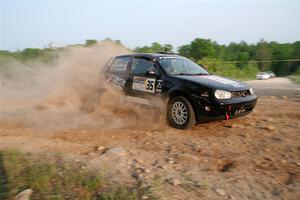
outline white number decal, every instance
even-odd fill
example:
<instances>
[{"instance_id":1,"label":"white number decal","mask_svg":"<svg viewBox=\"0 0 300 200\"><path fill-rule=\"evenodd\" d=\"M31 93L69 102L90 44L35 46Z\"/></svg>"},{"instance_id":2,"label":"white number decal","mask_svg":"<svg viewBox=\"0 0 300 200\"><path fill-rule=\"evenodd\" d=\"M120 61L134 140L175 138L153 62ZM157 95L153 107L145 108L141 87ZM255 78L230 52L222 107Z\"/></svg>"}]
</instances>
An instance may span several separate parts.
<instances>
[{"instance_id":1,"label":"white number decal","mask_svg":"<svg viewBox=\"0 0 300 200\"><path fill-rule=\"evenodd\" d=\"M137 90L145 92L155 93L155 83L156 79L150 78L146 79L148 78L143 77L135 76L133 79L132 89L135 90Z\"/></svg>"}]
</instances>

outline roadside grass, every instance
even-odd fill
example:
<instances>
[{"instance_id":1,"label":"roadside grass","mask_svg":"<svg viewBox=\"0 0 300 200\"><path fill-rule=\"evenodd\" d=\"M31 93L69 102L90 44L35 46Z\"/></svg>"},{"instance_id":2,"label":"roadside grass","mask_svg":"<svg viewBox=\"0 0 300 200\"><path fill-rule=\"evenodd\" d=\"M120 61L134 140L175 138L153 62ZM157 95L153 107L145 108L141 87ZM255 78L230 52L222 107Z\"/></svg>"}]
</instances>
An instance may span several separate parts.
<instances>
[{"instance_id":1,"label":"roadside grass","mask_svg":"<svg viewBox=\"0 0 300 200\"><path fill-rule=\"evenodd\" d=\"M150 189L145 188L124 186L117 183L112 183L105 179L101 173L97 172L92 172L82 168L79 163L66 162L59 156L50 157L46 156L34 156L22 153L16 150L0 151L0 199L12 199L19 193L26 189L30 188L34 191L31 197L32 200L39 199L55 200L66 199L88 199L111 200L139 200L143 195L147 195L151 199L157 199L159 198L153 195Z\"/></svg>"},{"instance_id":2,"label":"roadside grass","mask_svg":"<svg viewBox=\"0 0 300 200\"><path fill-rule=\"evenodd\" d=\"M219 59L209 58L203 58L202 60L198 60L197 63L204 67L210 72L217 75L237 80L245 81L247 80L251 80L255 79L256 75L259 71L257 64L251 62L247 63L242 64L244 65L238 66L237 64L233 63L226 63Z\"/></svg>"},{"instance_id":3,"label":"roadside grass","mask_svg":"<svg viewBox=\"0 0 300 200\"><path fill-rule=\"evenodd\" d=\"M288 76L288 78L292 81L297 84L300 84L300 73L298 74L296 74Z\"/></svg>"}]
</instances>

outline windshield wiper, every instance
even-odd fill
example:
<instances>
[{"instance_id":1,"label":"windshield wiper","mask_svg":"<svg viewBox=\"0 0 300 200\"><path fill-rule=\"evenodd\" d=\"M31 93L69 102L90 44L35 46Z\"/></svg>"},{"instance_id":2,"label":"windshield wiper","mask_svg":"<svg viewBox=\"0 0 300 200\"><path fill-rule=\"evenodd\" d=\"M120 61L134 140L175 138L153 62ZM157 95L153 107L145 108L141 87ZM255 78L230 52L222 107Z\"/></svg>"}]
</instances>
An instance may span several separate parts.
<instances>
[{"instance_id":1,"label":"windshield wiper","mask_svg":"<svg viewBox=\"0 0 300 200\"><path fill-rule=\"evenodd\" d=\"M211 75L208 73L198 73L196 74L192 74L195 75Z\"/></svg>"},{"instance_id":2,"label":"windshield wiper","mask_svg":"<svg viewBox=\"0 0 300 200\"><path fill-rule=\"evenodd\" d=\"M208 73L198 73L194 74L186 73L179 73L177 74L173 74L176 75L187 75L191 76L204 75L211 75Z\"/></svg>"},{"instance_id":3,"label":"windshield wiper","mask_svg":"<svg viewBox=\"0 0 300 200\"><path fill-rule=\"evenodd\" d=\"M192 75L194 74L184 73L180 73L176 74L172 74L175 75Z\"/></svg>"}]
</instances>

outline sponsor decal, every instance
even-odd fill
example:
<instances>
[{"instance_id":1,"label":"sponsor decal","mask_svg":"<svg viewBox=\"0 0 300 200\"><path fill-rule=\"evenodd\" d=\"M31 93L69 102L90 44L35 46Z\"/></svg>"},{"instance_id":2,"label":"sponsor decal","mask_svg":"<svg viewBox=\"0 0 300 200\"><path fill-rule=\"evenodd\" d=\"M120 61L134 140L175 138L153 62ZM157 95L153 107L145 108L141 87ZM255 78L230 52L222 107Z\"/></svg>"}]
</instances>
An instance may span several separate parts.
<instances>
[{"instance_id":1,"label":"sponsor decal","mask_svg":"<svg viewBox=\"0 0 300 200\"><path fill-rule=\"evenodd\" d=\"M141 77L139 76L135 76L133 79L132 89L135 90L146 92L153 93L155 93L155 85L156 79L152 78Z\"/></svg>"},{"instance_id":2,"label":"sponsor decal","mask_svg":"<svg viewBox=\"0 0 300 200\"><path fill-rule=\"evenodd\" d=\"M206 91L202 93L201 96L204 97L209 97L209 95L208 91Z\"/></svg>"},{"instance_id":3,"label":"sponsor decal","mask_svg":"<svg viewBox=\"0 0 300 200\"><path fill-rule=\"evenodd\" d=\"M123 88L125 84L126 81L122 78L113 74L109 73L107 74L108 78L107 76L107 81L112 83L114 85L118 87L119 87Z\"/></svg>"},{"instance_id":4,"label":"sponsor decal","mask_svg":"<svg viewBox=\"0 0 300 200\"><path fill-rule=\"evenodd\" d=\"M243 87L243 85L238 82L228 79L220 77L214 76L203 76L203 78L206 78L220 83L225 84L232 85L230 86L237 87Z\"/></svg>"},{"instance_id":5,"label":"sponsor decal","mask_svg":"<svg viewBox=\"0 0 300 200\"><path fill-rule=\"evenodd\" d=\"M157 80L156 90L154 91L158 92L162 92L162 86L163 80Z\"/></svg>"}]
</instances>

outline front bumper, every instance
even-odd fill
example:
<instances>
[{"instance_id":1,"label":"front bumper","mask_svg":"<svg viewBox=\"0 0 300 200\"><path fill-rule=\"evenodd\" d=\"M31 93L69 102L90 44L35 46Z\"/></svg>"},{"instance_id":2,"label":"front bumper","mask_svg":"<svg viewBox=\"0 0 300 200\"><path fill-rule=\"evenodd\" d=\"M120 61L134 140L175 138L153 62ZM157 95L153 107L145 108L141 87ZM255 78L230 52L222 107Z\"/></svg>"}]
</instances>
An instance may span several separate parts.
<instances>
[{"instance_id":1,"label":"front bumper","mask_svg":"<svg viewBox=\"0 0 300 200\"><path fill-rule=\"evenodd\" d=\"M196 106L197 114L197 121L199 122L203 122L219 120L223 120L230 119L246 115L250 113L254 108L257 102L257 98L254 94L250 96L244 97L234 98L227 100L218 100L214 99L209 101L201 102L198 101ZM205 108L207 105L210 109L208 112Z\"/></svg>"}]
</instances>

